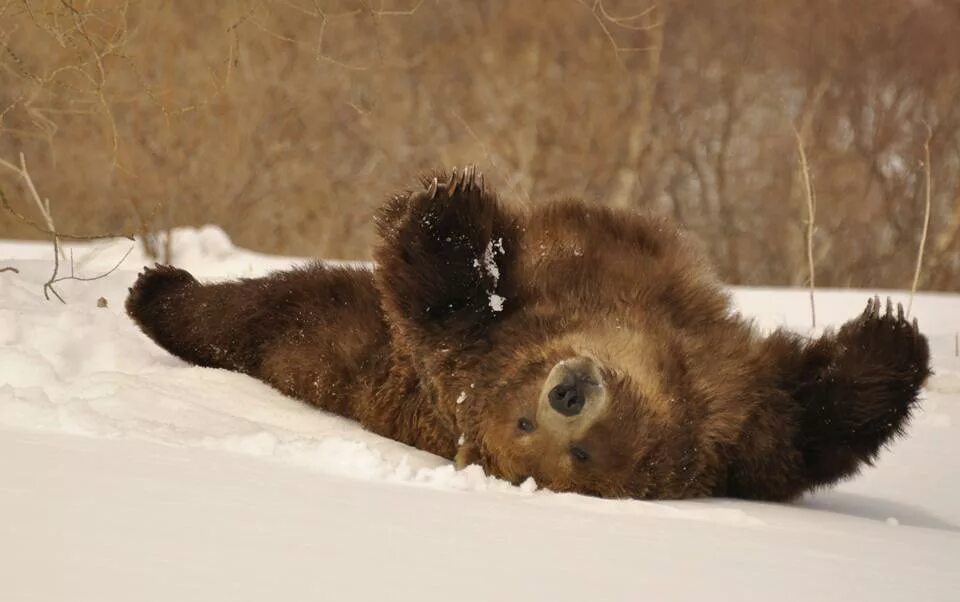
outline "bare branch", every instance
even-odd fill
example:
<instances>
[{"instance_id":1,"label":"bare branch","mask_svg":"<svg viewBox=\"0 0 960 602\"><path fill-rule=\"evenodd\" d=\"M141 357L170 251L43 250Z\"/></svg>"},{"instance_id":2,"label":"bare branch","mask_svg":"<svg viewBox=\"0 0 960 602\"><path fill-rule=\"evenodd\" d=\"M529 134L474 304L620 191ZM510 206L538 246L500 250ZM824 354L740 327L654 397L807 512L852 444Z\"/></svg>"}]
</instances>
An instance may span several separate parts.
<instances>
[{"instance_id":1,"label":"bare branch","mask_svg":"<svg viewBox=\"0 0 960 602\"><path fill-rule=\"evenodd\" d=\"M60 265L60 257L61 251L59 245L59 241L58 236L54 235L52 238L52 242L54 250L54 269L48 281L44 283L43 288L44 295L46 300L50 301L50 294L53 294L62 303L66 303L64 299L53 286L58 276Z\"/></svg>"},{"instance_id":2,"label":"bare branch","mask_svg":"<svg viewBox=\"0 0 960 602\"><path fill-rule=\"evenodd\" d=\"M658 7L653 5L636 14L620 17L614 17L605 8L601 0L596 0L595 5L595 9L608 21L622 28L637 31L644 31L657 28L661 24L657 23L652 25L634 25L633 22L646 17Z\"/></svg>"},{"instance_id":3,"label":"bare branch","mask_svg":"<svg viewBox=\"0 0 960 602\"><path fill-rule=\"evenodd\" d=\"M71 259L71 271L70 275L58 277L53 279L48 283L50 285L70 280L85 282L95 281L105 278L117 270L123 263L131 253L135 245L131 245L114 265L108 270L96 276L88 277L75 276L74 264Z\"/></svg>"},{"instance_id":4,"label":"bare branch","mask_svg":"<svg viewBox=\"0 0 960 602\"><path fill-rule=\"evenodd\" d=\"M0 188L0 206L20 221L41 233L67 240L99 240L111 238L125 238L132 241L135 237L131 234L119 233L113 233L98 235L85 235L69 234L57 232L53 226L52 216L49 211L49 205L48 201L41 199L27 169L24 156L20 153L21 166L18 167L0 157L0 165L14 171L24 182L34 203L43 217L46 226L40 224L15 210L11 205L4 191Z\"/></svg>"},{"instance_id":5,"label":"bare branch","mask_svg":"<svg viewBox=\"0 0 960 602\"><path fill-rule=\"evenodd\" d=\"M491 153L489 148L478 135L475 131L459 113L451 111L452 115L461 123L467 132L481 148L481 150L489 162L491 166L496 169L500 169L495 158ZM515 193L524 197L527 202L531 202L529 192L520 188L519 183L519 178L513 178L512 187Z\"/></svg>"},{"instance_id":6,"label":"bare branch","mask_svg":"<svg viewBox=\"0 0 960 602\"><path fill-rule=\"evenodd\" d=\"M60 266L61 251L60 240L63 236L57 232L50 209L49 199L41 198L27 168L24 153L19 154L20 166L18 167L0 158L0 166L10 169L18 174L24 182L38 210L43 217L46 228L18 213L11 208L4 193L0 189L0 201L7 210L26 223L50 236L54 253L54 265L52 273L43 286L43 292L46 299L50 301L51 295L55 297L62 303L67 303L63 297L55 287L56 284L67 280L92 281L105 277L114 272L123 262L132 250L132 245L116 265L106 272L98 276L92 277L79 277L75 275L75 269L71 252L70 272L69 276L59 276ZM73 237L76 238L95 239L114 238L113 236L96 236L92 237ZM126 238L134 240L129 234Z\"/></svg>"},{"instance_id":7,"label":"bare branch","mask_svg":"<svg viewBox=\"0 0 960 602\"><path fill-rule=\"evenodd\" d=\"M590 10L601 30L613 49L616 58L621 67L626 67L620 54L657 50L657 46L622 46L618 43L611 30L608 23L625 30L636 31L648 31L656 29L662 26L662 22L656 22L649 24L635 25L635 21L647 17L656 9L655 5L650 7L639 13L623 17L613 17L604 6L602 0L595 0L591 6L584 0L576 0L577 2Z\"/></svg>"},{"instance_id":8,"label":"bare branch","mask_svg":"<svg viewBox=\"0 0 960 602\"><path fill-rule=\"evenodd\" d=\"M419 0L412 8L405 10L389 10L379 9L373 12L374 15L378 17L387 16L411 16L416 13L423 4L424 4L425 0Z\"/></svg>"},{"instance_id":9,"label":"bare branch","mask_svg":"<svg viewBox=\"0 0 960 602\"><path fill-rule=\"evenodd\" d=\"M814 295L815 289L815 276L813 246L813 238L815 226L815 198L810 176L809 166L801 135L795 125L791 121L791 127L794 133L799 155L800 168L804 185L807 208L806 235L806 246L809 276L811 318L812 328L816 329L816 316Z\"/></svg>"},{"instance_id":10,"label":"bare branch","mask_svg":"<svg viewBox=\"0 0 960 602\"><path fill-rule=\"evenodd\" d=\"M230 25L224 30L228 33L232 32L242 25L246 21L262 6L262 0L253 4L249 10Z\"/></svg>"},{"instance_id":11,"label":"bare branch","mask_svg":"<svg viewBox=\"0 0 960 602\"><path fill-rule=\"evenodd\" d=\"M916 265L909 298L907 310L907 315L909 318L921 271L924 252L928 231L931 208L931 167L930 144L932 137L932 130L929 124L925 122L927 134L924 144L925 195L925 206L923 226L920 243L917 255Z\"/></svg>"}]
</instances>

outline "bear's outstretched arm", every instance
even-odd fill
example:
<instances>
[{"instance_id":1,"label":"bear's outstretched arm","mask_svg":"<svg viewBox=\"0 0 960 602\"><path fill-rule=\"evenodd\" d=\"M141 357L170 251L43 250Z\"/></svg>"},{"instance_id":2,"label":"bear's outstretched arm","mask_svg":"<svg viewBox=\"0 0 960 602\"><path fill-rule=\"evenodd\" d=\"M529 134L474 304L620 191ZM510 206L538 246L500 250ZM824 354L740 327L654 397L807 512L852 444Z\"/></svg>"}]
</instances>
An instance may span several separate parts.
<instances>
[{"instance_id":1,"label":"bear's outstretched arm","mask_svg":"<svg viewBox=\"0 0 960 602\"><path fill-rule=\"evenodd\" d=\"M928 342L918 329L916 321L906 321L901 305L894 309L889 299L884 312L878 298L873 298L859 317L846 323L835 333L829 332L813 342L780 331L767 339L768 360L777 372L778 390L785 394L765 410L779 415L772 419L792 425L782 433L791 440L784 441L767 466L767 474L753 479L760 495L745 495L767 499L789 499L819 486L830 484L858 472L863 465L871 463L884 445L903 432L926 378L930 375Z\"/></svg>"},{"instance_id":2,"label":"bear's outstretched arm","mask_svg":"<svg viewBox=\"0 0 960 602\"><path fill-rule=\"evenodd\" d=\"M317 264L304 268L275 273L267 277L203 285L186 271L166 265L144 271L131 289L125 305L128 313L145 333L166 350L193 364L248 373L291 395L340 414L353 416L361 397L369 396L366 390L381 381L387 368L386 354L389 347L389 336L369 269L330 268Z\"/></svg>"},{"instance_id":3,"label":"bear's outstretched arm","mask_svg":"<svg viewBox=\"0 0 960 602\"><path fill-rule=\"evenodd\" d=\"M237 347L237 337L227 328L224 317L236 324L235 303L221 303L216 297L241 298L239 283L219 284L219 291L213 292L210 287L202 285L187 271L171 266L159 265L144 270L130 289L125 304L126 311L144 333L169 352L191 363L203 366L227 368L247 372L253 363L248 358L250 352L232 349L228 358L216 350ZM233 345L219 347L232 339Z\"/></svg>"}]
</instances>

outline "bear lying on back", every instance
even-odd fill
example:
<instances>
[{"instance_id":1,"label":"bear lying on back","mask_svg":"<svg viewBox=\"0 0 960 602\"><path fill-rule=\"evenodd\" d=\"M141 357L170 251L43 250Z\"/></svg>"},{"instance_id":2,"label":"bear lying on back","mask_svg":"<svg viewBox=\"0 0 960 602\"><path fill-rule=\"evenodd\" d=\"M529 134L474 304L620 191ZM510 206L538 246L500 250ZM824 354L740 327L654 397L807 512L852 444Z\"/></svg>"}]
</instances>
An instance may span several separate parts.
<instances>
[{"instance_id":1,"label":"bear lying on back","mask_svg":"<svg viewBox=\"0 0 960 602\"><path fill-rule=\"evenodd\" d=\"M311 266L262 278L203 285L183 270L162 266L144 272L131 290L125 307L144 332L165 349L191 363L247 373L317 407L354 419L374 432L454 460L460 467L476 462L490 474L518 483L532 476L541 487L608 497L663 498L721 496L783 501L854 474L904 429L930 368L927 342L901 310L870 299L864 312L838 329L811 340L780 330L764 337L732 310L728 297L691 243L669 221L567 200L523 211L503 205L471 167L447 177L427 177L416 191L397 195L379 212L375 270Z\"/></svg>"}]
</instances>

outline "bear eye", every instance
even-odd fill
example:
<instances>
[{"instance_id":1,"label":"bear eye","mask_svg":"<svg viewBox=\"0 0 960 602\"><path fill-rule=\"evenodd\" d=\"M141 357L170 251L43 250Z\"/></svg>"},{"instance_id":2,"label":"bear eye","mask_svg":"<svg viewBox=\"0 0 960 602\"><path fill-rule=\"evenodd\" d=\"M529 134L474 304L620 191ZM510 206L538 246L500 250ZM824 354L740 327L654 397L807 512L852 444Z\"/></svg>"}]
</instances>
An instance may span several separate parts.
<instances>
[{"instance_id":1,"label":"bear eye","mask_svg":"<svg viewBox=\"0 0 960 602\"><path fill-rule=\"evenodd\" d=\"M523 417L518 420L517 424L517 428L521 431L526 433L533 432L535 428L534 424L528 418Z\"/></svg>"},{"instance_id":2,"label":"bear eye","mask_svg":"<svg viewBox=\"0 0 960 602\"><path fill-rule=\"evenodd\" d=\"M579 447L574 446L570 450L571 455L579 462L585 462L590 459L590 455L586 451Z\"/></svg>"}]
</instances>

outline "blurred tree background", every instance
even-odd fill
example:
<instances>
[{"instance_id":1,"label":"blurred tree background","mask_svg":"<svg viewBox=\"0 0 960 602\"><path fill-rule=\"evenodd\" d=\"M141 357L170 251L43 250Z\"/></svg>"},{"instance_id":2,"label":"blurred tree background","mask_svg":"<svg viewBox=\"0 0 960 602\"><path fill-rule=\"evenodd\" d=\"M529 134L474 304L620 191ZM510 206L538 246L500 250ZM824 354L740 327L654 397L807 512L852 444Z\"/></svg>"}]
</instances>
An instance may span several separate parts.
<instances>
[{"instance_id":1,"label":"blurred tree background","mask_svg":"<svg viewBox=\"0 0 960 602\"><path fill-rule=\"evenodd\" d=\"M800 286L807 281L806 231L807 205L798 140L806 151L817 206L813 243L818 285L909 288L923 229L926 188L925 143L930 153L930 224L919 288L960 291L960 3L955 0L237 0L0 0L0 158L15 164L21 152L61 231L72 233L154 232L181 225L219 224L242 246L272 253L367 259L374 232L370 216L382 200L426 168L477 163L509 202L540 203L562 195L670 214L701 237L727 282ZM23 184L9 170L0 172L0 185L17 211L33 215ZM0 212L0 237L37 237L37 233L7 212Z\"/></svg>"}]
</instances>

